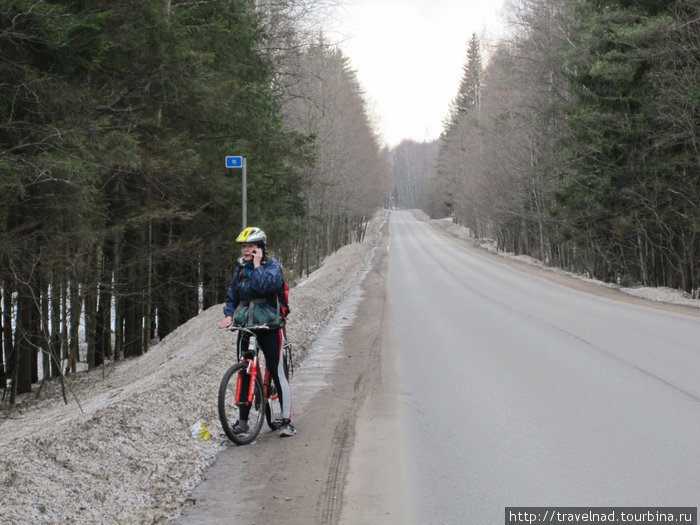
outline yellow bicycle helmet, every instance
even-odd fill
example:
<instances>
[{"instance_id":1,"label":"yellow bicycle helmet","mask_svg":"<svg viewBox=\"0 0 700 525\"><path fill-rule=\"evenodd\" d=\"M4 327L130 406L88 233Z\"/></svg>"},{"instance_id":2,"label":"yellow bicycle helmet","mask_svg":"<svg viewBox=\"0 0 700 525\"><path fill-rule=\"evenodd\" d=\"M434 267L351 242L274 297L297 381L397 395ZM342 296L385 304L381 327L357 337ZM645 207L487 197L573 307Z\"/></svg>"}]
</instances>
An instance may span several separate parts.
<instances>
[{"instance_id":1,"label":"yellow bicycle helmet","mask_svg":"<svg viewBox=\"0 0 700 525\"><path fill-rule=\"evenodd\" d=\"M261 244L265 247L267 238L265 232L261 229L257 227L247 227L240 233L236 240L237 243L242 243Z\"/></svg>"}]
</instances>

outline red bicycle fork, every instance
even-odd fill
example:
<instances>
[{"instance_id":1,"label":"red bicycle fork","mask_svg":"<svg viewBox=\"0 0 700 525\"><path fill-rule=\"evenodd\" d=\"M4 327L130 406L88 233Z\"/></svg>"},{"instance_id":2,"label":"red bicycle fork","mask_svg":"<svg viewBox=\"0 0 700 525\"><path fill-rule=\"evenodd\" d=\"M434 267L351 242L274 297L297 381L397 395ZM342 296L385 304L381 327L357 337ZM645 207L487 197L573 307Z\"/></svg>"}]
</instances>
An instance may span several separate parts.
<instances>
[{"instance_id":1,"label":"red bicycle fork","mask_svg":"<svg viewBox=\"0 0 700 525\"><path fill-rule=\"evenodd\" d=\"M235 398L235 403L238 405L241 401L243 386L243 376L247 374L249 381L247 396L247 403L252 404L254 397L254 391L258 368L258 358L256 357L248 361L246 370L238 373Z\"/></svg>"}]
</instances>

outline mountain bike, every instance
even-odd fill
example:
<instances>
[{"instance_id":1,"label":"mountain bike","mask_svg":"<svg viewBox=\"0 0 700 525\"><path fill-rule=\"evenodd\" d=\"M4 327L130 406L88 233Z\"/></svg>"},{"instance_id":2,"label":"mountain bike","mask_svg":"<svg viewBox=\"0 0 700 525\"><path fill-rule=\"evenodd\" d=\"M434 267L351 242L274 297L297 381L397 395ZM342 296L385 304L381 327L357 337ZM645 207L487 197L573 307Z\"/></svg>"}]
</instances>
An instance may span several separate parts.
<instances>
[{"instance_id":1,"label":"mountain bike","mask_svg":"<svg viewBox=\"0 0 700 525\"><path fill-rule=\"evenodd\" d=\"M272 431L276 430L282 425L282 409L276 387L264 362L263 355L254 330L269 329L266 325L246 327L232 325L226 330L245 332L248 340L247 349L241 350L239 361L228 369L221 380L218 397L218 412L223 429L228 438L238 445L245 445L254 441L258 436L265 420ZM248 420L248 431L243 433L234 433L232 429L239 417L239 406L250 405ZM293 371L291 345L285 338L283 345L283 367L289 380Z\"/></svg>"}]
</instances>

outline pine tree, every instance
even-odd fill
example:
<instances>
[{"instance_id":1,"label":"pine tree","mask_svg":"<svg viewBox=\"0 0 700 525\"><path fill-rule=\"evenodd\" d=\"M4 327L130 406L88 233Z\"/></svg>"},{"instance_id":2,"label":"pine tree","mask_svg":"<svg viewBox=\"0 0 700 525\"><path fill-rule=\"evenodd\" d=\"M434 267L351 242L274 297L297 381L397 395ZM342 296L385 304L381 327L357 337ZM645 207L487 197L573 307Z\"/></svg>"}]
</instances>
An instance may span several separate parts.
<instances>
[{"instance_id":1,"label":"pine tree","mask_svg":"<svg viewBox=\"0 0 700 525\"><path fill-rule=\"evenodd\" d=\"M461 79L457 94L451 103L445 125L444 133L446 134L466 115L475 110L478 118L479 109L481 105L483 70L479 39L475 33L473 33L468 45L466 60L463 66Z\"/></svg>"}]
</instances>

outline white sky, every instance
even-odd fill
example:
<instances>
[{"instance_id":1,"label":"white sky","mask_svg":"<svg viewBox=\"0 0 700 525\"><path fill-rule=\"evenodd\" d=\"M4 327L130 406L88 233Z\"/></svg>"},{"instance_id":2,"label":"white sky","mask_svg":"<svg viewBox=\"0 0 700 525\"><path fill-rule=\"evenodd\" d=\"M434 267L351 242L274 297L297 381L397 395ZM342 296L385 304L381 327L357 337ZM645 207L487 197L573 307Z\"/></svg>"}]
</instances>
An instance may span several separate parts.
<instances>
[{"instance_id":1,"label":"white sky","mask_svg":"<svg viewBox=\"0 0 700 525\"><path fill-rule=\"evenodd\" d=\"M331 40L339 40L341 48L350 61L365 92L365 97L381 138L390 147L398 145L404 138L419 141L436 139L442 130L442 123L448 111L450 101L455 97L466 58L467 45L473 33L493 40L500 32L500 13L504 0L344 0L336 18L337 28L331 36Z\"/></svg>"}]
</instances>

